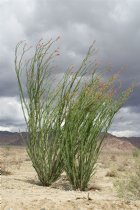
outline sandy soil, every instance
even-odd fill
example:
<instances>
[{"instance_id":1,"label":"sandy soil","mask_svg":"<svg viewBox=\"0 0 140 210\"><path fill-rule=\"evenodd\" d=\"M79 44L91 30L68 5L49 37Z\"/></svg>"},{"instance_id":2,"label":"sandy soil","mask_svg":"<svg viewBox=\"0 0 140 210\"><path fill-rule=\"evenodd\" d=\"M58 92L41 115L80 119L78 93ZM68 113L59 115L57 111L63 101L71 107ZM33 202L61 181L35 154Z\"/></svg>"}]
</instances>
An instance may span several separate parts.
<instances>
[{"instance_id":1,"label":"sandy soil","mask_svg":"<svg viewBox=\"0 0 140 210\"><path fill-rule=\"evenodd\" d=\"M1 175L1 210L65 210L120 210L140 210L140 200L131 201L129 200L125 200L117 196L117 192L113 184L116 177L123 173L120 169L115 176L108 175L106 174L115 168L117 169L125 166L129 171L131 167L130 161L131 163L130 154L128 151L125 155L123 151L110 152L103 152L99 161L96 174L91 180L89 184L89 190L84 192L77 191L73 191L64 173L59 180L50 187L45 187L41 186L38 180L35 172L28 157L24 148L16 147L12 147L8 148L0 147L0 161L2 168L11 173L7 175Z\"/></svg>"}]
</instances>

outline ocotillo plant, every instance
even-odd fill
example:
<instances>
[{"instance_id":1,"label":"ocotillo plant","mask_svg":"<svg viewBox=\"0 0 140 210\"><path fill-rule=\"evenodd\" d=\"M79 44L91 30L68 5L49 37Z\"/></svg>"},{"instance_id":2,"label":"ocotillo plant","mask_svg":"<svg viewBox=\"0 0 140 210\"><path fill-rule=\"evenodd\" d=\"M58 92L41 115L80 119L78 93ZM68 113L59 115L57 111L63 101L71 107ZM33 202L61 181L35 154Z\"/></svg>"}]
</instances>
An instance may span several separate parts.
<instances>
[{"instance_id":1,"label":"ocotillo plant","mask_svg":"<svg viewBox=\"0 0 140 210\"><path fill-rule=\"evenodd\" d=\"M71 183L74 189L85 190L90 178L94 173L97 160L102 144L103 139L111 123L114 116L123 104L130 93L132 89L130 88L120 94L115 95L113 84L117 78L114 76L110 77L108 81L103 84L101 74L96 74L96 64L95 66L89 62L94 50L94 45L91 45L79 69L73 74L69 68L66 72L60 83L53 88L50 87L49 76L50 63L54 57L58 54L58 50L50 51L52 46L56 40L54 41L50 41L46 44L41 42L37 44L35 52L31 58L26 61L23 59L28 49L25 44L19 43L16 48L15 64L20 94L20 98L28 132L27 151L32 161L34 167L42 184L48 186L59 177L64 168ZM25 69L26 81L26 87L24 92L22 77L22 73ZM22 44L22 51L20 57L18 55L19 49ZM89 66L93 70L89 72ZM86 82L83 81L87 78Z\"/></svg>"},{"instance_id":2,"label":"ocotillo plant","mask_svg":"<svg viewBox=\"0 0 140 210\"><path fill-rule=\"evenodd\" d=\"M31 57L31 58L26 60L26 53L30 50L24 42L20 42L16 47L15 54L15 67L18 83L21 103L27 127L28 136L27 145L27 150L28 154L37 173L39 179L44 186L48 186L58 178L62 172L63 168L62 154L60 149L61 131L61 124L63 120L62 111L57 104L57 99L59 91L59 86L55 90L50 88L49 76L50 64L54 58L54 57L58 55L58 50L51 51L51 47L57 39L53 41L51 40L47 43L43 43L41 40L36 46L35 51ZM25 83L24 80L23 74L25 77Z\"/></svg>"},{"instance_id":3,"label":"ocotillo plant","mask_svg":"<svg viewBox=\"0 0 140 210\"><path fill-rule=\"evenodd\" d=\"M65 170L70 181L74 189L85 190L91 177L95 172L96 165L97 161L99 155L103 140L112 122L113 117L118 111L121 107L131 92L133 88L129 88L123 92L119 95L115 95L113 84L117 77L115 76L110 77L108 81L103 84L100 78L94 75L87 84L84 84L77 96L75 100L69 100L68 110L69 110L65 118L65 123L63 129L64 130L63 137L63 141L64 149L63 151ZM67 93L64 94L67 95Z\"/></svg>"}]
</instances>

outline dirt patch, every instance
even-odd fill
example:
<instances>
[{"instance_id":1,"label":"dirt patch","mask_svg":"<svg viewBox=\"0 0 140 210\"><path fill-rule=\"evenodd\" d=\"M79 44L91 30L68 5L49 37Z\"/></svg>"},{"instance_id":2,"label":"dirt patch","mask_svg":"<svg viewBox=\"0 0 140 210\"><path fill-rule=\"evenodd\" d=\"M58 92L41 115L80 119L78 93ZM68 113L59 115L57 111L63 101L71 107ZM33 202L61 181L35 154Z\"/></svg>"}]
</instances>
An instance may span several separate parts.
<instances>
[{"instance_id":1,"label":"dirt patch","mask_svg":"<svg viewBox=\"0 0 140 210\"><path fill-rule=\"evenodd\" d=\"M112 152L109 153L105 151L103 151L99 160L97 168L97 172L94 177L90 180L89 186L87 191L83 192L77 191L73 191L71 186L65 174L63 173L60 179L56 182L50 187L45 187L41 186L39 181L30 161L29 160L25 150L25 148L15 147L11 147L7 152L7 149L3 147L4 148L0 148L0 158L1 162L5 162L7 165L7 169L12 173L9 175L1 175L1 210L32 210L30 209L38 210L93 210L140 210L140 200L132 201L125 200L117 196L117 193L113 183L115 182L116 177L112 176L106 176L107 172L115 169L127 161L126 167L125 171L117 171L117 178L122 176L122 174L127 170L129 171L130 162L131 164L131 168L133 163L130 157L130 154L119 151L119 155L115 153L115 157L112 158Z\"/></svg>"}]
</instances>

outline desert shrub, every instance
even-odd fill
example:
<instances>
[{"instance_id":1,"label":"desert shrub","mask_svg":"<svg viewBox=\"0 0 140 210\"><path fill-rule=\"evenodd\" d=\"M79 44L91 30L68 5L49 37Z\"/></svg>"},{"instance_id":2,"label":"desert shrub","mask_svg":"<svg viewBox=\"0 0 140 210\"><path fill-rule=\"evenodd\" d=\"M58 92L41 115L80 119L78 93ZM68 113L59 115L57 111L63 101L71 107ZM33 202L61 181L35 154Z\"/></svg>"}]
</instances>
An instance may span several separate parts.
<instances>
[{"instance_id":1,"label":"desert shrub","mask_svg":"<svg viewBox=\"0 0 140 210\"><path fill-rule=\"evenodd\" d=\"M20 93L20 99L27 127L28 134L27 151L40 180L42 184L48 186L58 178L64 169L74 189L85 190L90 178L95 172L96 163L99 155L103 140L111 123L114 116L122 106L132 90L132 88L128 88L126 91L122 91L121 94L115 93L114 86L114 82L118 79L118 74L112 76L105 82L103 82L103 73L97 73L96 68L96 64L90 63L94 50L94 45L91 45L87 53L78 70L74 72L72 72L70 67L64 75L61 81L55 87L51 87L50 80L50 64L58 53L58 50L51 51L51 48L56 40L54 41L51 40L47 43L39 42L31 59L24 60L25 55L29 48L21 42L16 46L15 67ZM26 88L24 90L24 81L22 81L22 73L25 72L25 84ZM19 57L19 52L21 53Z\"/></svg>"},{"instance_id":2,"label":"desert shrub","mask_svg":"<svg viewBox=\"0 0 140 210\"><path fill-rule=\"evenodd\" d=\"M134 158L136 158L140 156L140 149L135 148L132 153Z\"/></svg>"}]
</instances>

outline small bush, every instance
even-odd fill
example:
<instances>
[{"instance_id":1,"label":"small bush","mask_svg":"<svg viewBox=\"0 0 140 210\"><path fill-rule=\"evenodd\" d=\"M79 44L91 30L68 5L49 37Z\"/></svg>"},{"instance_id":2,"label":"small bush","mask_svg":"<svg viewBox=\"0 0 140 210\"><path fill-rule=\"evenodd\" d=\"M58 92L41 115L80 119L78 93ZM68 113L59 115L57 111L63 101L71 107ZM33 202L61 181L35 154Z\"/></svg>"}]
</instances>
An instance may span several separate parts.
<instances>
[{"instance_id":1,"label":"small bush","mask_svg":"<svg viewBox=\"0 0 140 210\"><path fill-rule=\"evenodd\" d=\"M0 169L0 175L10 175L13 174L9 171L3 166L1 166Z\"/></svg>"},{"instance_id":2,"label":"small bush","mask_svg":"<svg viewBox=\"0 0 140 210\"><path fill-rule=\"evenodd\" d=\"M140 149L136 149L138 148L134 149L132 153L134 158L136 158L140 156Z\"/></svg>"}]
</instances>

